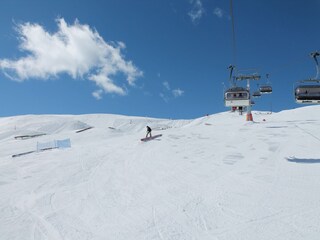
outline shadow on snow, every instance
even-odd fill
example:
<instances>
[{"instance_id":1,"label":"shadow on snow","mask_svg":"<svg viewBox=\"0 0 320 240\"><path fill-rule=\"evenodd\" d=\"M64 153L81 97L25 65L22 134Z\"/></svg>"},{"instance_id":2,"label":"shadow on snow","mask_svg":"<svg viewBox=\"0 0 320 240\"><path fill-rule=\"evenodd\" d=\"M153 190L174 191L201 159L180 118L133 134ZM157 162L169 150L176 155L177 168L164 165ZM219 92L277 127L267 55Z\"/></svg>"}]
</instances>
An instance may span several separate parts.
<instances>
[{"instance_id":1,"label":"shadow on snow","mask_svg":"<svg viewBox=\"0 0 320 240\"><path fill-rule=\"evenodd\" d=\"M286 160L290 162L301 163L312 164L316 163L320 163L320 159L305 158L301 158L291 157L289 158L285 158L288 159Z\"/></svg>"}]
</instances>

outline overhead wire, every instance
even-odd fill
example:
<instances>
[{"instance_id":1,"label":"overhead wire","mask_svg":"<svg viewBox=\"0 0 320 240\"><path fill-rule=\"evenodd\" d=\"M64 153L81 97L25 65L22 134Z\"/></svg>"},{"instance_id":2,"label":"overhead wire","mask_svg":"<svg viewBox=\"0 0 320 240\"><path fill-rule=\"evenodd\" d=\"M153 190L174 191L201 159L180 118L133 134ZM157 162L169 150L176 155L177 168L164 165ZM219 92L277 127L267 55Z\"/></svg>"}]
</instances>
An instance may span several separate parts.
<instances>
[{"instance_id":1,"label":"overhead wire","mask_svg":"<svg viewBox=\"0 0 320 240\"><path fill-rule=\"evenodd\" d=\"M233 0L230 0L230 13L232 29L232 55L233 67L237 66L237 44L236 39L235 24L235 20L233 8ZM298 59L294 59L290 61L278 66L277 69L274 70L273 74L276 73L283 71L286 71L283 69L287 68L290 68L296 64L297 62L301 62L302 61L302 57L300 60L300 58ZM317 71L316 79L317 79L320 73L320 68L317 61ZM318 60L316 58L316 57L314 57L316 61ZM314 52L318 54L320 53L318 52Z\"/></svg>"},{"instance_id":2,"label":"overhead wire","mask_svg":"<svg viewBox=\"0 0 320 240\"><path fill-rule=\"evenodd\" d=\"M235 26L234 21L233 6L233 2L234 1L230 0L230 12L232 27L232 38L233 54L233 65L236 65L237 60L236 53L237 52L236 49L236 41Z\"/></svg>"},{"instance_id":3,"label":"overhead wire","mask_svg":"<svg viewBox=\"0 0 320 240\"><path fill-rule=\"evenodd\" d=\"M228 67L230 70L229 82L231 86L235 86L235 79L233 78L233 74L236 64L237 60L236 53L236 43L235 26L234 21L233 6L233 2L234 1L230 0L230 12L232 27L232 48L233 64L232 64Z\"/></svg>"}]
</instances>

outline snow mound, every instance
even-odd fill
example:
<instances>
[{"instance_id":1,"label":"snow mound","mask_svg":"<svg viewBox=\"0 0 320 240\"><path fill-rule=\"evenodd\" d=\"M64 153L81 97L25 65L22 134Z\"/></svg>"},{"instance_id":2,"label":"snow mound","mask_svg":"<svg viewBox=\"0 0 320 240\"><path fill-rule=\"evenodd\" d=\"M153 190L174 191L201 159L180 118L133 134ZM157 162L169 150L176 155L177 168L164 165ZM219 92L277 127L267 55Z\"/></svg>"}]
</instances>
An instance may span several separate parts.
<instances>
[{"instance_id":1,"label":"snow mound","mask_svg":"<svg viewBox=\"0 0 320 240\"><path fill-rule=\"evenodd\" d=\"M45 132L49 134L58 133L69 131L73 131L82 129L90 127L89 125L83 122L76 120L72 120L64 121L66 120L61 120L59 121L50 121L40 124L42 125L38 127L38 131Z\"/></svg>"},{"instance_id":2,"label":"snow mound","mask_svg":"<svg viewBox=\"0 0 320 240\"><path fill-rule=\"evenodd\" d=\"M2 130L0 134L0 139L12 138L18 136L23 136L30 135L28 136L39 135L54 134L71 131L74 131L90 127L87 123L74 119L74 116L66 116L42 115L38 116L29 115L25 116L22 116L6 118L1 119L0 126Z\"/></svg>"}]
</instances>

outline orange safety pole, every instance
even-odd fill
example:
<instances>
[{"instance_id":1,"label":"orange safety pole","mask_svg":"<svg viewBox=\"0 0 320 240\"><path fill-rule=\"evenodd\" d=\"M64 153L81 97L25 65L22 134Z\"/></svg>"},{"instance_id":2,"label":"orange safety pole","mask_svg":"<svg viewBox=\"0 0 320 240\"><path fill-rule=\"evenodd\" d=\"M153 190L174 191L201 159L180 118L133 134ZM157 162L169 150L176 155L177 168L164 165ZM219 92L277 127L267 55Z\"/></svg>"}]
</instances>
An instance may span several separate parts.
<instances>
[{"instance_id":1,"label":"orange safety pole","mask_svg":"<svg viewBox=\"0 0 320 240\"><path fill-rule=\"evenodd\" d=\"M253 121L253 119L251 111L251 96L249 95L249 101L250 99L249 106L248 105L247 110L246 121ZM249 94L250 94L250 81L251 80L247 79L247 89L249 90Z\"/></svg>"}]
</instances>

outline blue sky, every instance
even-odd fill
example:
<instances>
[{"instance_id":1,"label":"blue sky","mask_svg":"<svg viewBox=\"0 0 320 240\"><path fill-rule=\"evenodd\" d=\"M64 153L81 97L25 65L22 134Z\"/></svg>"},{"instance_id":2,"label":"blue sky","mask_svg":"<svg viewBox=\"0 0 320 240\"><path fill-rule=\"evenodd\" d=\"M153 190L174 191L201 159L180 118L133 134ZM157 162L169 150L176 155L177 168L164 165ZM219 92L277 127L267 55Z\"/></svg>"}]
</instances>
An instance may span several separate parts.
<instances>
[{"instance_id":1,"label":"blue sky","mask_svg":"<svg viewBox=\"0 0 320 240\"><path fill-rule=\"evenodd\" d=\"M228 65L233 64L239 69L252 69L263 77L258 84L264 84L267 72L273 87L273 94L258 99L253 109L279 111L301 106L294 103L293 88L297 81L316 76L315 65L309 54L319 49L319 20L320 0L272 0L266 1L244 0L233 0L236 44L236 59L233 58L232 35L229 0L71 0L67 1L57 0L2 0L0 4L0 95L1 107L0 116L7 116L27 114L71 114L104 113L165 118L193 118L228 110L223 104L223 86L228 87ZM257 83L252 83L252 88L257 87Z\"/></svg>"}]
</instances>

